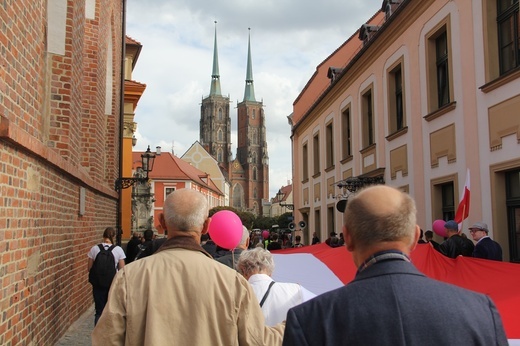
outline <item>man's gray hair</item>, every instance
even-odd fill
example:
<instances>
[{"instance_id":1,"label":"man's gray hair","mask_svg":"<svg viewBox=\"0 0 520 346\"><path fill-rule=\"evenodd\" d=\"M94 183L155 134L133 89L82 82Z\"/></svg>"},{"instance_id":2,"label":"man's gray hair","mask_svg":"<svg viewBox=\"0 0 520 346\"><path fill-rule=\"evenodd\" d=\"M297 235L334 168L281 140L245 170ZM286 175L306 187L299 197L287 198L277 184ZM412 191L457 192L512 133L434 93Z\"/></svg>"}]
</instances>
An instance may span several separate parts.
<instances>
[{"instance_id":1,"label":"man's gray hair","mask_svg":"<svg viewBox=\"0 0 520 346\"><path fill-rule=\"evenodd\" d=\"M407 193L394 189L398 193L397 195L400 200L396 201L397 206L389 211L383 212L374 207L372 201L367 198L358 198L359 193L349 199L344 214L344 223L350 234L358 245L365 248L376 243L409 240L411 245L413 242L416 223L416 206L414 201Z\"/></svg>"},{"instance_id":2,"label":"man's gray hair","mask_svg":"<svg viewBox=\"0 0 520 346\"><path fill-rule=\"evenodd\" d=\"M260 247L255 248L250 250L245 250L241 253L237 263L236 270L244 276L248 277L254 274L264 273L271 276L274 270L274 260L272 255L269 251L264 249Z\"/></svg>"},{"instance_id":3,"label":"man's gray hair","mask_svg":"<svg viewBox=\"0 0 520 346\"><path fill-rule=\"evenodd\" d=\"M250 236L249 232L246 226L243 226L243 232L241 240L238 246L240 247L244 247L246 244Z\"/></svg>"},{"instance_id":4,"label":"man's gray hair","mask_svg":"<svg viewBox=\"0 0 520 346\"><path fill-rule=\"evenodd\" d=\"M180 231L195 231L200 232L209 214L209 209L206 197L197 191L189 189L178 189L169 194L164 203L163 211L166 224L168 229L174 229Z\"/></svg>"}]
</instances>

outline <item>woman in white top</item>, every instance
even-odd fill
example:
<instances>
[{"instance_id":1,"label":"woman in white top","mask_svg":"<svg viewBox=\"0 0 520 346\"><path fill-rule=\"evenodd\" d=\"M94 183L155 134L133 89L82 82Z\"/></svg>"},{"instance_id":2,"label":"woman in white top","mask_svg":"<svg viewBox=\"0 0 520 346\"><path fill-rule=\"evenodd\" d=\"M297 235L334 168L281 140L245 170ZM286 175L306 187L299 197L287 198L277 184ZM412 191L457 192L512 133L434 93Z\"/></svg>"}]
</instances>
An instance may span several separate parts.
<instances>
[{"instance_id":1,"label":"woman in white top","mask_svg":"<svg viewBox=\"0 0 520 346\"><path fill-rule=\"evenodd\" d=\"M264 316L266 325L273 326L285 320L289 309L306 301L317 296L296 283L286 283L274 282L271 277L274 270L274 260L270 252L262 248L257 247L251 250L247 250L242 252L238 260L237 269L250 283L261 306Z\"/></svg>"},{"instance_id":2,"label":"woman in white top","mask_svg":"<svg viewBox=\"0 0 520 346\"><path fill-rule=\"evenodd\" d=\"M114 245L116 233L115 228L109 227L105 229L103 236L103 240L101 244L97 244L92 247L88 253L88 260L89 282L90 280L90 271L98 254L101 252L100 245L104 247L104 249L108 249L113 245L112 253L114 258L114 265L117 271L118 270L124 267L126 255L120 246ZM103 287L93 284L93 295L95 306L95 324L96 324L106 304L108 297L109 287Z\"/></svg>"}]
</instances>

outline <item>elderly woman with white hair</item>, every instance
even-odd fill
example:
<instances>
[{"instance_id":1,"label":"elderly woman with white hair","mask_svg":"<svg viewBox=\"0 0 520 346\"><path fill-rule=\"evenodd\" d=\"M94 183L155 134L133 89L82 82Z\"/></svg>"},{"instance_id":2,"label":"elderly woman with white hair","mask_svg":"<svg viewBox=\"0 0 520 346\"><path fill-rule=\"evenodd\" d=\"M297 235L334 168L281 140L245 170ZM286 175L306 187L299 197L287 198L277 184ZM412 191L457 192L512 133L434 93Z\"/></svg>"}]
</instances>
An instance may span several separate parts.
<instances>
[{"instance_id":1,"label":"elderly woman with white hair","mask_svg":"<svg viewBox=\"0 0 520 346\"><path fill-rule=\"evenodd\" d=\"M296 283L282 283L273 281L271 277L274 270L274 261L273 257L269 251L259 247L253 249L244 251L240 255L236 268L248 281L251 285L260 304L265 320L266 325L273 326L285 320L289 309L306 301L317 296Z\"/></svg>"}]
</instances>

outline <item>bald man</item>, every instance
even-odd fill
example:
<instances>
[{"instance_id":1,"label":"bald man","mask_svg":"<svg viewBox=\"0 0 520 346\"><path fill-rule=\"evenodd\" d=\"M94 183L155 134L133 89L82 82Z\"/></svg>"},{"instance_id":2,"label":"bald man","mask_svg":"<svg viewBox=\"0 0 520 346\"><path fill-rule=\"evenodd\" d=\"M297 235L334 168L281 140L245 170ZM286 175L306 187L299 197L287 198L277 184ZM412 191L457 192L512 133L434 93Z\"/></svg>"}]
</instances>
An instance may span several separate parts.
<instances>
[{"instance_id":1,"label":"bald man","mask_svg":"<svg viewBox=\"0 0 520 346\"><path fill-rule=\"evenodd\" d=\"M381 184L361 190L356 196L349 198L344 215L343 232L347 249L351 253L358 270L353 281L342 288L325 293L288 311L283 345L490 345L507 345L507 340L500 317L494 304L487 296L427 278L412 265L409 255L416 245L421 231L416 222L416 206L410 196L396 189Z\"/></svg>"},{"instance_id":2,"label":"bald man","mask_svg":"<svg viewBox=\"0 0 520 346\"><path fill-rule=\"evenodd\" d=\"M200 245L201 234L205 234L211 221L208 217L207 197L191 189L180 189L169 194L165 201L159 220L164 229L168 231L168 239L155 254L132 263L117 273L111 286L107 305L92 335L92 345L276 345L282 344L283 326L265 327L264 318L254 292L245 278L236 271L215 261Z\"/></svg>"}]
</instances>

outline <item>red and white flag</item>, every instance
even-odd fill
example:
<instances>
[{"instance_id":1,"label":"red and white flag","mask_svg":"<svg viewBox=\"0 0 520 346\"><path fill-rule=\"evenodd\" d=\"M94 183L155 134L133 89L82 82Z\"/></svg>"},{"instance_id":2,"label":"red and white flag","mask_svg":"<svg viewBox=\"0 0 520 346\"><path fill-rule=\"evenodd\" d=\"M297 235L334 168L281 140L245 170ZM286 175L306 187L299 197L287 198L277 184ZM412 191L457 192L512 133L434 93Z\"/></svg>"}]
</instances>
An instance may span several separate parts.
<instances>
[{"instance_id":1,"label":"red and white flag","mask_svg":"<svg viewBox=\"0 0 520 346\"><path fill-rule=\"evenodd\" d=\"M430 244L418 244L410 255L413 264L420 272L433 279L445 282L488 295L493 301L501 316L510 346L520 346L520 323L518 323L518 313L520 309L520 264L495 261L486 261L476 258L460 256L456 259L451 259L434 250ZM352 255L344 246L332 248L324 243L315 245L272 251L275 267L272 277L276 282L291 282L300 284L308 290L318 295L325 293L343 286L350 282L355 278L357 270Z\"/></svg>"},{"instance_id":2,"label":"red and white flag","mask_svg":"<svg viewBox=\"0 0 520 346\"><path fill-rule=\"evenodd\" d=\"M466 181L464 187L454 220L456 222L459 224L468 217L469 213L470 201L470 172L468 168L467 170Z\"/></svg>"}]
</instances>

